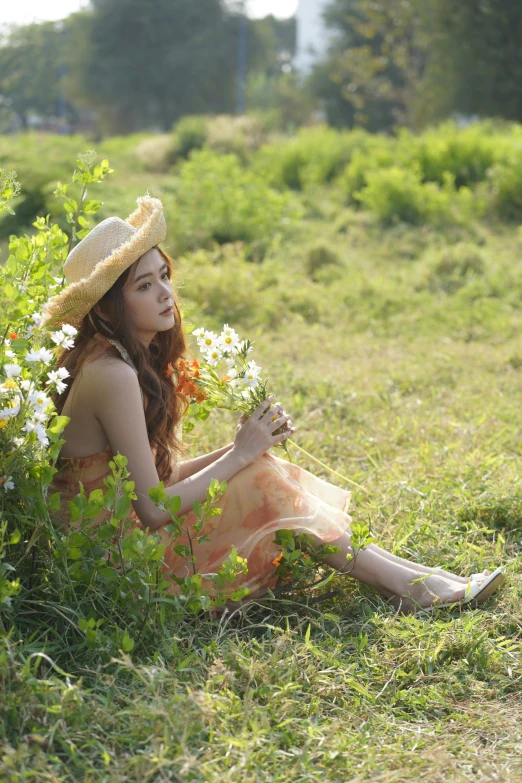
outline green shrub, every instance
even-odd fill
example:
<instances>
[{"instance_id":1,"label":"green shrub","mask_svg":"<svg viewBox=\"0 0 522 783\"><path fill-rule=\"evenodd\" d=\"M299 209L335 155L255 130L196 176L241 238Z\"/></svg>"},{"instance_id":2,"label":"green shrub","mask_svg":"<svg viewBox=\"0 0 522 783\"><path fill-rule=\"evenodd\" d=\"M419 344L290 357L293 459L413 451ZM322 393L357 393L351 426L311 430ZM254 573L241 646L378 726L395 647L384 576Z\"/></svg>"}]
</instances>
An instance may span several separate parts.
<instances>
[{"instance_id":1,"label":"green shrub","mask_svg":"<svg viewBox=\"0 0 522 783\"><path fill-rule=\"evenodd\" d=\"M512 150L505 160L492 167L489 178L491 189L491 206L495 215L505 220L522 220L522 148Z\"/></svg>"},{"instance_id":2,"label":"green shrub","mask_svg":"<svg viewBox=\"0 0 522 783\"><path fill-rule=\"evenodd\" d=\"M323 184L332 181L342 170L351 159L355 150L367 144L370 135L361 130L341 133L324 125L311 128L302 128L293 139L263 146L252 164L267 177L270 183L280 188L288 188L300 190L313 185Z\"/></svg>"},{"instance_id":3,"label":"green shrub","mask_svg":"<svg viewBox=\"0 0 522 783\"><path fill-rule=\"evenodd\" d=\"M456 188L472 185L486 179L488 170L496 161L500 153L498 140L486 134L479 123L465 128L458 128L454 122L447 122L416 136L405 130L400 132L398 147L402 160L406 163L410 162L419 165L423 181L437 183L442 186L448 173L452 175Z\"/></svg>"},{"instance_id":4,"label":"green shrub","mask_svg":"<svg viewBox=\"0 0 522 783\"><path fill-rule=\"evenodd\" d=\"M259 118L248 115L237 116L225 115L218 115L208 119L208 128L207 145L216 152L226 153L235 153L246 163L251 152L258 149L265 140L267 135Z\"/></svg>"},{"instance_id":5,"label":"green shrub","mask_svg":"<svg viewBox=\"0 0 522 783\"><path fill-rule=\"evenodd\" d=\"M207 140L208 130L208 122L206 117L198 115L188 115L181 118L175 126L173 130L174 139L173 146L173 157L187 158L193 150L201 149L205 144Z\"/></svg>"},{"instance_id":6,"label":"green shrub","mask_svg":"<svg viewBox=\"0 0 522 783\"><path fill-rule=\"evenodd\" d=\"M339 253L331 246L323 242L319 242L307 250L305 257L304 264L305 270L309 276L315 279L317 272L327 266L338 266L340 263Z\"/></svg>"},{"instance_id":7,"label":"green shrub","mask_svg":"<svg viewBox=\"0 0 522 783\"><path fill-rule=\"evenodd\" d=\"M261 175L242 167L236 155L219 155L209 150L201 150L193 153L188 161L183 164L173 187L176 204L172 214L169 218L178 251L182 252L201 246L210 246L214 241L222 244L236 241L257 242L265 245L276 232L286 230L290 224L302 215L302 207L290 193L281 193L269 187Z\"/></svg>"},{"instance_id":8,"label":"green shrub","mask_svg":"<svg viewBox=\"0 0 522 783\"><path fill-rule=\"evenodd\" d=\"M157 172L162 173L168 171L172 164L172 161L175 156L175 143L170 135L161 135L157 134L140 142L136 148L136 158L138 162L145 171Z\"/></svg>"},{"instance_id":9,"label":"green shrub","mask_svg":"<svg viewBox=\"0 0 522 783\"><path fill-rule=\"evenodd\" d=\"M438 252L430 265L428 272L422 286L434 292L439 291L451 294L463 287L474 277L482 277L486 269L486 264L484 253L475 245L469 243L461 242L443 249Z\"/></svg>"},{"instance_id":10,"label":"green shrub","mask_svg":"<svg viewBox=\"0 0 522 783\"><path fill-rule=\"evenodd\" d=\"M451 209L450 195L447 189L443 190L433 183L423 183L420 172L413 169L409 170L394 166L389 168L368 172L366 186L353 195L385 224L400 220L414 224L425 222L444 222L450 219Z\"/></svg>"},{"instance_id":11,"label":"green shrub","mask_svg":"<svg viewBox=\"0 0 522 783\"><path fill-rule=\"evenodd\" d=\"M373 171L391 167L396 161L396 157L392 150L389 146L383 146L384 141L378 144L371 150L356 150L350 162L339 177L337 181L343 195L344 200L349 204L358 204L359 200L356 195L360 191L367 185L368 178L368 174Z\"/></svg>"}]
</instances>

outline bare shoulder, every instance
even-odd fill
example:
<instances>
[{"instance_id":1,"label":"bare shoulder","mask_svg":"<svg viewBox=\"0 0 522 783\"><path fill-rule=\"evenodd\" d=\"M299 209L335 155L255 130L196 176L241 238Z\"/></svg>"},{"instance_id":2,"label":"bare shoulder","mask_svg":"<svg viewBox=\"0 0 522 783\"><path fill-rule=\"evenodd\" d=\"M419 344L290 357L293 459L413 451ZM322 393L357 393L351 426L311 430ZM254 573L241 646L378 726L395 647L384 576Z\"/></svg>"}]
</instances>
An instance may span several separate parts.
<instances>
[{"instance_id":1,"label":"bare shoulder","mask_svg":"<svg viewBox=\"0 0 522 783\"><path fill-rule=\"evenodd\" d=\"M117 393L121 391L139 391L139 383L135 371L123 359L103 354L84 364L82 370L84 390L93 396L110 392Z\"/></svg>"}]
</instances>

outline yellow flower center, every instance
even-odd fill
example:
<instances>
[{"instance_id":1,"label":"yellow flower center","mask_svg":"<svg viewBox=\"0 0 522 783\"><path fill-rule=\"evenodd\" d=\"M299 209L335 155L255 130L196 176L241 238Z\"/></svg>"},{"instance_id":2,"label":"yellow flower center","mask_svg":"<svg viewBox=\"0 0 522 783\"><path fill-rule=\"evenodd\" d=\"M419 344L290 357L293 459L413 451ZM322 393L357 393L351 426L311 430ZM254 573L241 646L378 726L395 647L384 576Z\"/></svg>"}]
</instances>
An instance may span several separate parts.
<instances>
[{"instance_id":1,"label":"yellow flower center","mask_svg":"<svg viewBox=\"0 0 522 783\"><path fill-rule=\"evenodd\" d=\"M212 339L208 338L205 341L206 345L209 345L209 347L212 343Z\"/></svg>"}]
</instances>

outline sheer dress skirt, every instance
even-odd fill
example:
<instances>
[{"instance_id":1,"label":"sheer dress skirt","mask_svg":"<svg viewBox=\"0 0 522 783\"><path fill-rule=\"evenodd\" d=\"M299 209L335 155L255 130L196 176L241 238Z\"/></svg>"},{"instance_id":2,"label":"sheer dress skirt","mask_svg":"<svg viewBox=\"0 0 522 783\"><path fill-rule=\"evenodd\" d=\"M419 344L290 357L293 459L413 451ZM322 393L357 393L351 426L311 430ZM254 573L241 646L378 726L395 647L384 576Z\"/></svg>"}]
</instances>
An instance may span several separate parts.
<instances>
[{"instance_id":1,"label":"sheer dress skirt","mask_svg":"<svg viewBox=\"0 0 522 783\"><path fill-rule=\"evenodd\" d=\"M274 560L281 550L274 540L277 529L284 529L311 534L324 543L335 541L350 529L351 518L347 512L352 494L327 482L298 466L271 454L264 454L232 477L227 483L227 491L215 504L222 514L209 517L201 530L210 540L195 544L196 569L199 574L215 573L235 545L239 555L248 560L248 573L240 575L227 589L231 592L241 585L250 589L250 597L259 597L275 586L276 580ZM103 452L85 458L60 458L59 469L48 492L61 492L61 504L55 518L58 525L67 525L69 521L68 501L79 492L81 481L87 494L97 488L105 489L103 480L110 472L108 463L114 455L108 446ZM176 544L188 544L188 536L184 533L174 541L171 533L160 527L154 531L166 546L164 561L165 576L172 573L179 577L192 573L192 566L172 549ZM183 524L191 530L198 517L191 512L185 515ZM138 526L145 529L133 509L129 517L135 523L130 527ZM165 485L176 484L179 469L176 465L176 471ZM108 518L109 513L104 511L96 518L97 523ZM172 580L171 594L179 593L179 586Z\"/></svg>"}]
</instances>

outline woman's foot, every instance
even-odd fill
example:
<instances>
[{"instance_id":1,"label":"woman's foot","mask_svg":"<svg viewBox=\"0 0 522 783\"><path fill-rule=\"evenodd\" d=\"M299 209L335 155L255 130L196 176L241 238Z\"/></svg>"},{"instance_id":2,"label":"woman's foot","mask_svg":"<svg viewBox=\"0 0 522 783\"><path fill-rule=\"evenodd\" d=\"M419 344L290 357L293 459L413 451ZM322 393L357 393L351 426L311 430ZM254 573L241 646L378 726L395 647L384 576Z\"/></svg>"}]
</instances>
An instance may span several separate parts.
<instances>
[{"instance_id":1,"label":"woman's foot","mask_svg":"<svg viewBox=\"0 0 522 783\"><path fill-rule=\"evenodd\" d=\"M450 572L444 570L440 568L435 568L412 562L391 553L383 549L375 544L371 544L368 548L376 552L381 556L392 562L402 565L406 567L414 568L422 573L436 575L455 582L466 585L469 581L469 577L462 577ZM483 572L475 575L475 581L483 581L491 573L486 568Z\"/></svg>"},{"instance_id":2,"label":"woman's foot","mask_svg":"<svg viewBox=\"0 0 522 783\"><path fill-rule=\"evenodd\" d=\"M457 603L465 597L465 584L433 574L433 575L421 575L419 579L415 579L412 583L405 585L401 595L396 595L389 601L400 613L410 613L433 606L444 604Z\"/></svg>"}]
</instances>

